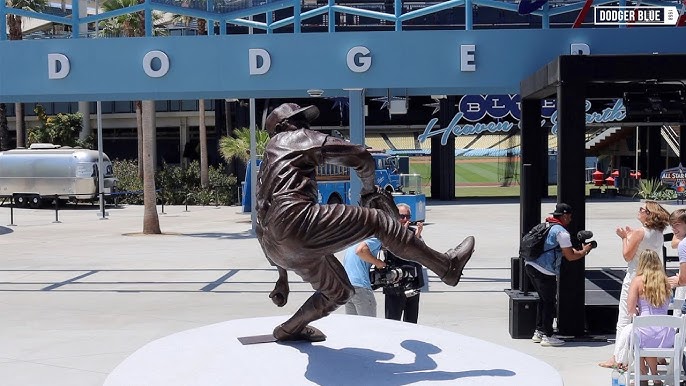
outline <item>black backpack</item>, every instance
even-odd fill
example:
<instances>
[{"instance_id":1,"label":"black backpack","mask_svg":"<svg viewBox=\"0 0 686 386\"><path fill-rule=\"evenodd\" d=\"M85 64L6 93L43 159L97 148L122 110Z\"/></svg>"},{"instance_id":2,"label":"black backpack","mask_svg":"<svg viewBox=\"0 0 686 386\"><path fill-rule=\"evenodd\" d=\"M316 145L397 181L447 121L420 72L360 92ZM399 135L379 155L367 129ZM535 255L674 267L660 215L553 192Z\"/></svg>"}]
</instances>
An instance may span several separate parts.
<instances>
[{"instance_id":1,"label":"black backpack","mask_svg":"<svg viewBox=\"0 0 686 386\"><path fill-rule=\"evenodd\" d=\"M519 256L527 261L535 260L544 253L555 248L555 247L548 250L544 250L545 241L552 226L550 223L545 222L535 226L527 233L523 236L520 242Z\"/></svg>"}]
</instances>

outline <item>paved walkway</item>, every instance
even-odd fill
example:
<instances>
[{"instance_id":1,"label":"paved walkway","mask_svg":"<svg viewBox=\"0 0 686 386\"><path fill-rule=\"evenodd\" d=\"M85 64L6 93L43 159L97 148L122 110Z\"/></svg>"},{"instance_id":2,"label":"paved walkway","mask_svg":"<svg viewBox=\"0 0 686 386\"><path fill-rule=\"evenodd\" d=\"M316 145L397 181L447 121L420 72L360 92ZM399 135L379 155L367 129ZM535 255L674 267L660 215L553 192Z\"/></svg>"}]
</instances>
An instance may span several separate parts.
<instances>
[{"instance_id":1,"label":"paved walkway","mask_svg":"<svg viewBox=\"0 0 686 386\"><path fill-rule=\"evenodd\" d=\"M292 274L290 302L282 309L273 306L267 297L277 275L262 256L257 241L250 233L250 215L238 213L239 207L191 207L187 213L183 207L166 207L160 221L165 235L145 236L139 234L142 228L142 207L109 208L109 220L99 220L97 207L82 206L58 212L61 223L53 223L56 214L50 210L15 210L13 226L3 226L10 223L9 207L0 208L0 364L0 385L100 385L110 371L137 349L149 342L176 332L239 318L291 315L309 295L312 288ZM427 211L426 242L436 249L446 250L468 234L476 235L477 249L461 283L455 288L446 286L431 274L429 292L421 294L420 324L457 332L518 350L547 362L559 371L566 385L597 385L609 382L610 372L595 365L611 355L612 345L605 343L571 343L559 348L545 348L526 340L511 340L508 331L508 296L502 291L510 286L510 257L516 254L518 243L519 203L481 200L430 204ZM599 246L587 259L587 267L621 267L620 243L613 230L619 225L637 226L636 214L639 202L587 202L587 228L595 232ZM554 206L552 202L543 204L543 212L550 212ZM382 295L378 293L379 312L382 316Z\"/></svg>"}]
</instances>

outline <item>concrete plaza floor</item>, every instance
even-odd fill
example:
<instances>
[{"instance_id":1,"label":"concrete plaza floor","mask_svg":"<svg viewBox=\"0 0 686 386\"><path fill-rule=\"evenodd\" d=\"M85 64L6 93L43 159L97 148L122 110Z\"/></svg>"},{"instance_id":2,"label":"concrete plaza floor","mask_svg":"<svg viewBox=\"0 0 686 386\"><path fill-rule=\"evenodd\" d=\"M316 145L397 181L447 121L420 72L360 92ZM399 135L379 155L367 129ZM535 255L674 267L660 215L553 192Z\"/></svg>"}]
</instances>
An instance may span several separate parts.
<instances>
[{"instance_id":1,"label":"concrete plaza floor","mask_svg":"<svg viewBox=\"0 0 686 386\"><path fill-rule=\"evenodd\" d=\"M50 210L15 209L12 227L9 207L0 207L0 385L100 385L114 368L134 351L149 342L176 332L233 319L283 315L284 319L298 308L311 292L310 286L291 273L291 296L285 308L276 308L267 297L277 276L262 255L257 241L251 233L250 215L239 213L240 207L165 207L166 214L159 214L164 235L142 236L142 207L108 208L109 219L100 221L97 207L80 206L59 211L59 223L54 223L55 213ZM449 203L435 202L428 204L424 237L429 246L445 251L470 233L476 236L477 248L460 284L454 289L443 284L431 273L429 291L421 295L420 324L457 332L521 351L549 363L560 372L566 385L597 385L609 382L610 371L596 366L611 355L612 344L578 342L555 348L542 347L526 339L514 340L508 334L508 296L502 291L510 287L510 257L516 255L518 246L519 202L499 200L464 200ZM619 238L613 233L617 226L639 226L636 216L640 204L637 200L588 202L586 227L594 232L600 246L587 257L586 267L622 267ZM542 207L544 214L553 210L554 202L545 202ZM383 296L378 292L379 315L383 315ZM678 206L666 205L669 211Z\"/></svg>"}]
</instances>

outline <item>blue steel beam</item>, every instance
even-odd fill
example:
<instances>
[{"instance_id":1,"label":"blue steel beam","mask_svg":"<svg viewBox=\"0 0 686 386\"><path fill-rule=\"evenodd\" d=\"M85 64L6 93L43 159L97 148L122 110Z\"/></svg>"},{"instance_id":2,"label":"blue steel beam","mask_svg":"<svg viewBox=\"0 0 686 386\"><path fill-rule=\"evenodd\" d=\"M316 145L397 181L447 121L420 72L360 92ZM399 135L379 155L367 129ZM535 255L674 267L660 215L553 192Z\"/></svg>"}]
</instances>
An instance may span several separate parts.
<instances>
[{"instance_id":1,"label":"blue steel beam","mask_svg":"<svg viewBox=\"0 0 686 386\"><path fill-rule=\"evenodd\" d=\"M6 11L7 13L6 5L6 1L0 1L0 15L1 13L0 22L0 41L6 40L7 38L7 32Z\"/></svg>"},{"instance_id":2,"label":"blue steel beam","mask_svg":"<svg viewBox=\"0 0 686 386\"><path fill-rule=\"evenodd\" d=\"M304 20L323 14L327 13L329 11L328 6L324 6L319 8L305 12L300 14L300 20ZM272 23L271 27L275 29L294 23L295 17L288 17Z\"/></svg>"},{"instance_id":3,"label":"blue steel beam","mask_svg":"<svg viewBox=\"0 0 686 386\"><path fill-rule=\"evenodd\" d=\"M671 2L671 1L649 0L643 0L642 2L641 0L641 5L660 6L658 7L671 6L676 6L677 8L681 8L684 4L680 1Z\"/></svg>"},{"instance_id":4,"label":"blue steel beam","mask_svg":"<svg viewBox=\"0 0 686 386\"><path fill-rule=\"evenodd\" d=\"M226 22L237 25L242 26L256 28L263 30L267 30L268 28L267 24L266 23L249 20L243 19L232 19L230 20L226 20ZM274 28L273 23L271 28Z\"/></svg>"},{"instance_id":5,"label":"blue steel beam","mask_svg":"<svg viewBox=\"0 0 686 386\"><path fill-rule=\"evenodd\" d=\"M541 18L542 16L542 29L549 29L550 27L550 7L548 2L546 2L543 6L543 8L541 12L542 13Z\"/></svg>"},{"instance_id":6,"label":"blue steel beam","mask_svg":"<svg viewBox=\"0 0 686 386\"><path fill-rule=\"evenodd\" d=\"M485 6L498 9L501 9L514 12L518 12L518 7L516 4L506 3L500 1L490 0L473 0L473 4L481 6Z\"/></svg>"},{"instance_id":7,"label":"blue steel beam","mask_svg":"<svg viewBox=\"0 0 686 386\"><path fill-rule=\"evenodd\" d=\"M153 7L152 9L150 0L145 0L145 11L144 16L145 30L145 34L148 38L149 37L153 36L153 20L152 22L153 16Z\"/></svg>"},{"instance_id":8,"label":"blue steel beam","mask_svg":"<svg viewBox=\"0 0 686 386\"><path fill-rule=\"evenodd\" d=\"M294 33L300 33L301 31L301 15L300 15L302 11L301 9L301 5L300 1L296 1L294 5L293 15L293 29Z\"/></svg>"},{"instance_id":9,"label":"blue steel beam","mask_svg":"<svg viewBox=\"0 0 686 386\"><path fill-rule=\"evenodd\" d=\"M398 31L402 31L402 21L400 20L400 16L402 16L402 0L394 0L394 9L395 19L394 24L395 22L395 30Z\"/></svg>"},{"instance_id":10,"label":"blue steel beam","mask_svg":"<svg viewBox=\"0 0 686 386\"><path fill-rule=\"evenodd\" d=\"M104 20L123 15L136 12L143 11L145 10L145 4L139 4L134 6L123 8L98 14L80 18L80 23L84 24Z\"/></svg>"},{"instance_id":11,"label":"blue steel beam","mask_svg":"<svg viewBox=\"0 0 686 386\"><path fill-rule=\"evenodd\" d=\"M332 7L334 11L342 13L367 17L394 22L396 21L396 17L393 15L387 13L381 12L362 9L344 6L336 5Z\"/></svg>"},{"instance_id":12,"label":"blue steel beam","mask_svg":"<svg viewBox=\"0 0 686 386\"><path fill-rule=\"evenodd\" d=\"M31 11L20 9L8 7L4 7L6 13L3 17L6 21L6 14L13 14L23 17L34 19L44 20L56 23L69 25L72 24L72 17L64 17ZM3 32L6 30L2 30Z\"/></svg>"},{"instance_id":13,"label":"blue steel beam","mask_svg":"<svg viewBox=\"0 0 686 386\"><path fill-rule=\"evenodd\" d=\"M75 39L79 37L80 27L79 16L78 12L72 12L71 20L72 30L71 37Z\"/></svg>"},{"instance_id":14,"label":"blue steel beam","mask_svg":"<svg viewBox=\"0 0 686 386\"><path fill-rule=\"evenodd\" d=\"M427 7L420 9L408 12L404 14L399 18L401 22L434 13L447 9L448 9L463 5L465 1L463 0L450 0L444 2Z\"/></svg>"},{"instance_id":15,"label":"blue steel beam","mask_svg":"<svg viewBox=\"0 0 686 386\"><path fill-rule=\"evenodd\" d=\"M334 5L335 7L335 0L329 0L328 3L328 32L332 33L335 32L336 21L335 18L335 12L333 8Z\"/></svg>"}]
</instances>

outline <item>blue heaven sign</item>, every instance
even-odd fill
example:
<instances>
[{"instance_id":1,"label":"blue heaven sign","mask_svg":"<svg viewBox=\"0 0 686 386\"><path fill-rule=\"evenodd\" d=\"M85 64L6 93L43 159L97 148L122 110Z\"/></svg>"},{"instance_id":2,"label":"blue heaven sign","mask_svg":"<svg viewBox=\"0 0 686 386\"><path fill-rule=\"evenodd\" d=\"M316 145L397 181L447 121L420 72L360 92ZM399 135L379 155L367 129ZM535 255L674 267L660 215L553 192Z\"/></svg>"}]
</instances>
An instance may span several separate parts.
<instances>
[{"instance_id":1,"label":"blue heaven sign","mask_svg":"<svg viewBox=\"0 0 686 386\"><path fill-rule=\"evenodd\" d=\"M428 123L424 131L418 138L420 143L429 138L440 134L442 146L446 144L450 135L472 135L484 133L505 133L510 131L518 124L521 117L520 98L519 94L507 94L503 95L466 95L461 98L458 104L458 111L449 124L445 128L433 129L439 120L435 117ZM586 124L603 124L622 121L626 116L626 112L622 99L616 99L612 105L598 112L591 111L592 105L590 101L586 101ZM554 100L543 100L541 108L542 126L550 125L552 134L557 134L557 112ZM494 120L486 123L480 122L485 119ZM461 121L467 122L460 124Z\"/></svg>"}]
</instances>

